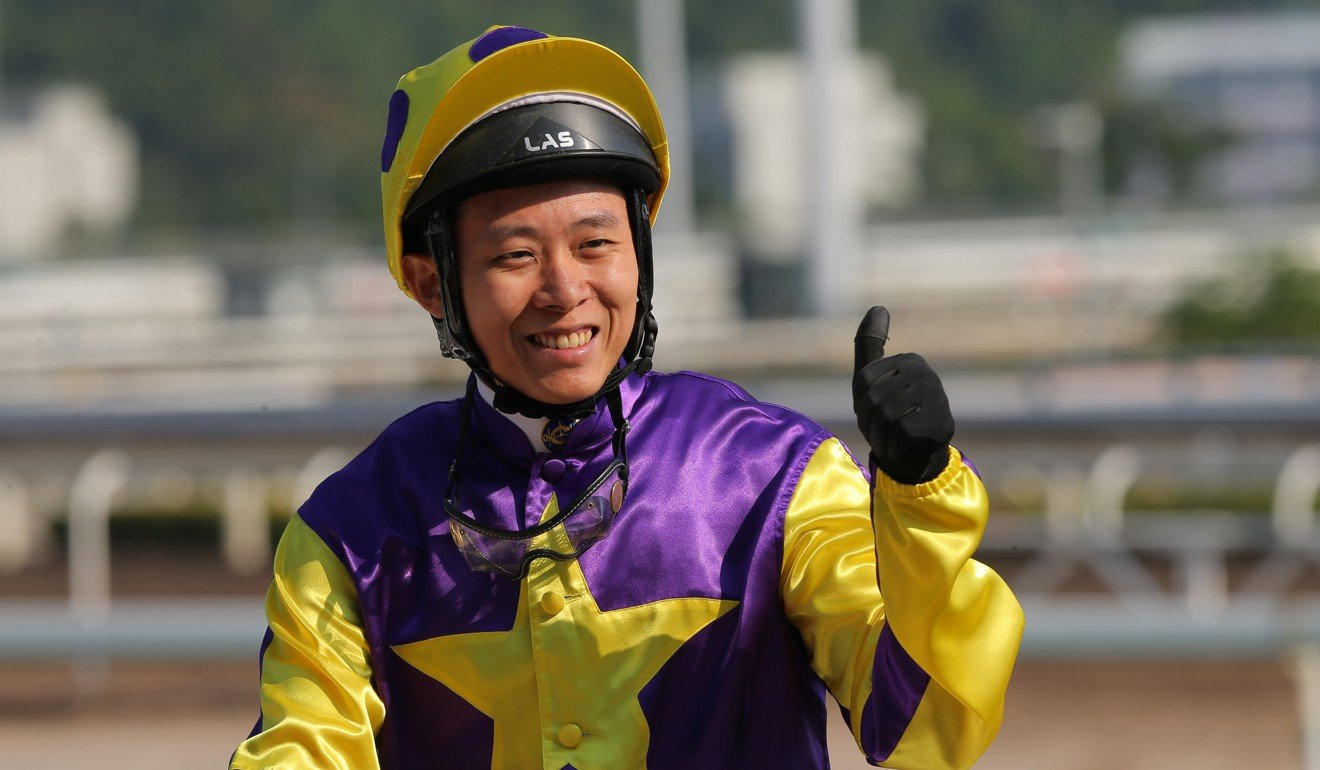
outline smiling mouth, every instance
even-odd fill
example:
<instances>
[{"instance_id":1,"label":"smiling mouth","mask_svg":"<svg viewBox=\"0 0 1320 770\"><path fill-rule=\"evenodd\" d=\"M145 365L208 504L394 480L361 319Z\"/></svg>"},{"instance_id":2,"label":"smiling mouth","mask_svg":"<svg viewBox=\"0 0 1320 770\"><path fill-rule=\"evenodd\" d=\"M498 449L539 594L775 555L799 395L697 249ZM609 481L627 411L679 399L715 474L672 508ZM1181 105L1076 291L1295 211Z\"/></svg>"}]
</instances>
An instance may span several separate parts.
<instances>
[{"instance_id":1,"label":"smiling mouth","mask_svg":"<svg viewBox=\"0 0 1320 770\"><path fill-rule=\"evenodd\" d=\"M545 348L562 350L580 347L591 341L595 335L595 329L586 329L581 331L564 334L539 334L531 335L530 339L536 344Z\"/></svg>"}]
</instances>

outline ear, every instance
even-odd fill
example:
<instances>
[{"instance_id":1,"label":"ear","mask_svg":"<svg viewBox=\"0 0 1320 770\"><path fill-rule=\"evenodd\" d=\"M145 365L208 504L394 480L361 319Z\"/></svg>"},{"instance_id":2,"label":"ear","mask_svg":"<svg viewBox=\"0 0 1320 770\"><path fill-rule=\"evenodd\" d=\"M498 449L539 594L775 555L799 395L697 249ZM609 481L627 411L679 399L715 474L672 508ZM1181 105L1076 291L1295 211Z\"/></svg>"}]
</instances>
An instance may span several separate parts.
<instances>
[{"instance_id":1,"label":"ear","mask_svg":"<svg viewBox=\"0 0 1320 770\"><path fill-rule=\"evenodd\" d=\"M435 263L430 257L419 253L407 253L402 256L401 265L404 280L415 301L433 317L441 319L445 316L441 297L440 282Z\"/></svg>"}]
</instances>

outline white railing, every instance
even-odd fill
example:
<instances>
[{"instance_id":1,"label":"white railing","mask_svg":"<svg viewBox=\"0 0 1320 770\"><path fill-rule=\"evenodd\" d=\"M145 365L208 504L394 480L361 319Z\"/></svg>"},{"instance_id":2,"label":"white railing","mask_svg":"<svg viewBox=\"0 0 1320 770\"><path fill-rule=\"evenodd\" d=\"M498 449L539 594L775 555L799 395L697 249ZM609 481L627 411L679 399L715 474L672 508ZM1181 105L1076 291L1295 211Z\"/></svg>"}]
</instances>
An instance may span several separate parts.
<instances>
[{"instance_id":1,"label":"white railing","mask_svg":"<svg viewBox=\"0 0 1320 770\"><path fill-rule=\"evenodd\" d=\"M1129 492L1148 468L1140 449L1118 444L1097 452L1085 473L1065 464L1027 476L1037 484L1045 506L1040 516L994 518L982 550L988 559L1021 563L1005 573L1033 616L1026 650L1047 654L1070 639L1089 650L1121 629L1131 633L1116 646L1157 645L1180 634L1202 634L1206 646L1270 647L1320 639L1320 595L1295 588L1296 578L1309 566L1320 566L1314 497L1320 489L1316 444L1297 446L1279 469L1274 484L1273 517L1212 511L1134 512L1127 507ZM11 622L0 624L0 655L75 655L93 672L108 656L134 654L125 641L145 627L139 616L136 629L125 629L124 619L150 610L140 601L112 600L110 522L118 503L161 471L159 456L134 458L128 449L106 448L91 454L67 481L69 595L62 611L37 602L10 600L0 610ZM270 559L269 512L277 489L288 489L295 510L319 481L350 459L344 448L329 444L307 454L298 466L256 467L249 462L191 471L219 487L222 557L235 574L250 575L268 568ZM198 627L214 631L199 647L213 652L229 639L235 653L248 648L259 628L220 628L203 619L207 606L246 607L249 619L259 619L259 596L240 601L198 598L174 618L162 611L150 624L161 634L152 645L199 644ZM47 523L26 501L25 481L9 472L0 511L13 526L4 547L6 569L14 572L39 550L32 539ZM1080 596L1068 588L1069 579L1088 572L1105 591ZM1222 633L1231 618L1237 637ZM1112 631L1095 631L1108 622Z\"/></svg>"},{"instance_id":2,"label":"white railing","mask_svg":"<svg viewBox=\"0 0 1320 770\"><path fill-rule=\"evenodd\" d=\"M111 518L129 493L148 483L161 468L148 468L149 459L137 461L123 448L104 448L89 455L66 481L68 597L61 603L25 598L0 601L0 657L63 657L72 660L79 691L94 691L103 686L111 657L203 656L248 654L260 636L260 597L167 599L151 598L112 598ZM352 459L346 449L330 444L313 452L298 468L272 467L260 470L240 465L225 470L172 468L175 473L194 473L200 481L218 476L221 524L221 550L226 564L235 574L249 575L270 569L270 509L283 501L296 510L320 481ZM6 573L21 572L40 551L39 532L50 525L49 516L32 506L21 475L0 472L0 511L8 528L2 550ZM277 478L288 476L296 478L289 501L272 500Z\"/></svg>"}]
</instances>

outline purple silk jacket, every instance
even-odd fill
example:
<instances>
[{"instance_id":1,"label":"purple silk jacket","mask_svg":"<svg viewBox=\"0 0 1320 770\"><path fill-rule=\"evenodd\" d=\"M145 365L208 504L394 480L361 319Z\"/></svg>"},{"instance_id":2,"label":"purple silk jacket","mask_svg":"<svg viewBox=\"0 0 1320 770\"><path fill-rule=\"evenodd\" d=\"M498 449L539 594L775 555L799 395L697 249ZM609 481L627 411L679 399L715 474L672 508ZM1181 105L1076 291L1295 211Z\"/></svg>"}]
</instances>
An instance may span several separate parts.
<instances>
[{"instance_id":1,"label":"purple silk jacket","mask_svg":"<svg viewBox=\"0 0 1320 770\"><path fill-rule=\"evenodd\" d=\"M983 488L955 449L940 478L911 488L880 476L873 525L869 476L827 430L791 410L757 401L731 383L701 374L651 374L630 377L622 386L631 484L609 535L574 561L538 560L522 582L470 570L452 539L442 505L458 433L460 401L427 404L397 421L346 467L325 480L296 516L280 545L267 606L270 628L262 647L262 718L232 759L232 767L457 768L827 768L826 691L838 700L860 747L871 761L898 767L958 767L972 763L995 735L1022 625L1016 602L998 575L971 559L986 519ZM516 426L478 397L461 471L457 504L480 520L508 528L536 524L554 501L571 501L611 459L612 422L604 406L576 426L561 453L536 452Z\"/></svg>"}]
</instances>

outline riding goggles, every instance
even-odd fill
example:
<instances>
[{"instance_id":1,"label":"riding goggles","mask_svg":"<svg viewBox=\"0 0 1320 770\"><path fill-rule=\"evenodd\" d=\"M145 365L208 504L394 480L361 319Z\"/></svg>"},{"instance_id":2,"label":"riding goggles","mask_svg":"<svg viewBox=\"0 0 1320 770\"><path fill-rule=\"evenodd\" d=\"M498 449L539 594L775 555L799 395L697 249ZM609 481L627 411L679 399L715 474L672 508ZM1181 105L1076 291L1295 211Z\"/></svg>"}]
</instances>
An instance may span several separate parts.
<instances>
[{"instance_id":1,"label":"riding goggles","mask_svg":"<svg viewBox=\"0 0 1320 770\"><path fill-rule=\"evenodd\" d=\"M511 530L485 525L461 510L457 504L459 460L465 448L474 389L470 387L464 401L457 452L450 468L448 489L443 503L453 541L473 570L493 573L520 581L524 577L535 559L569 560L577 557L606 536L626 497L628 484L625 437L631 425L622 417L621 401L616 389L606 396L615 428L613 439L613 457L607 466L572 502L547 520L533 527Z\"/></svg>"}]
</instances>

